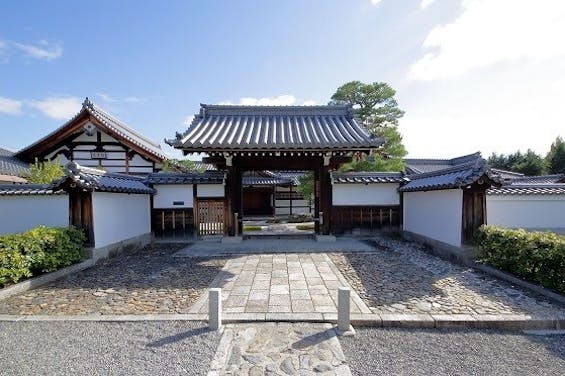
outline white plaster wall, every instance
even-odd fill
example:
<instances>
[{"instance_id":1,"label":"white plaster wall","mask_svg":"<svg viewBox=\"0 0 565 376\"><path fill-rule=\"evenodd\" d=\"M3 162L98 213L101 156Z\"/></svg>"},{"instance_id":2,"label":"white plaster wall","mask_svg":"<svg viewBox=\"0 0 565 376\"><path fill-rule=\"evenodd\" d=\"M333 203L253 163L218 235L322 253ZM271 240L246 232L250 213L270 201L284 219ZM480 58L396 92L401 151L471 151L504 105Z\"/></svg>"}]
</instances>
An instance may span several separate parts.
<instances>
[{"instance_id":1,"label":"white plaster wall","mask_svg":"<svg viewBox=\"0 0 565 376\"><path fill-rule=\"evenodd\" d=\"M141 235L146 234L151 232L150 218L150 196L145 194L108 193L106 192L93 192L92 200L93 204L93 216L95 247L99 248Z\"/></svg>"},{"instance_id":2,"label":"white plaster wall","mask_svg":"<svg viewBox=\"0 0 565 376\"><path fill-rule=\"evenodd\" d=\"M197 187L197 197L201 198L206 197L224 197L225 193L225 188L223 184L198 184Z\"/></svg>"},{"instance_id":3,"label":"white plaster wall","mask_svg":"<svg viewBox=\"0 0 565 376\"><path fill-rule=\"evenodd\" d=\"M565 195L506 195L502 196L494 195L487 195L487 223L504 227L534 229L560 229L565 230Z\"/></svg>"},{"instance_id":4,"label":"white plaster wall","mask_svg":"<svg viewBox=\"0 0 565 376\"><path fill-rule=\"evenodd\" d=\"M399 198L399 194L397 191L399 184L393 183L384 183L382 184L370 184L366 185L362 184L336 184L332 185L332 195L333 205L339 206L340 205L398 205L400 201Z\"/></svg>"},{"instance_id":5,"label":"white plaster wall","mask_svg":"<svg viewBox=\"0 0 565 376\"><path fill-rule=\"evenodd\" d=\"M421 192L408 192L404 193L403 213L404 221L402 229L418 234L458 247L461 246L462 216L462 209L463 191L460 189L452 189L450 190L445 190Z\"/></svg>"},{"instance_id":6,"label":"white plaster wall","mask_svg":"<svg viewBox=\"0 0 565 376\"><path fill-rule=\"evenodd\" d=\"M45 196L0 196L0 234L16 233L25 231L40 225L51 226L67 226L69 223L69 199L67 195L47 195Z\"/></svg>"},{"instance_id":7,"label":"white plaster wall","mask_svg":"<svg viewBox=\"0 0 565 376\"><path fill-rule=\"evenodd\" d=\"M155 188L157 192L153 200L153 207L157 209L170 208L193 208L193 185L156 185ZM183 201L185 205L172 205L176 201Z\"/></svg>"}]
</instances>

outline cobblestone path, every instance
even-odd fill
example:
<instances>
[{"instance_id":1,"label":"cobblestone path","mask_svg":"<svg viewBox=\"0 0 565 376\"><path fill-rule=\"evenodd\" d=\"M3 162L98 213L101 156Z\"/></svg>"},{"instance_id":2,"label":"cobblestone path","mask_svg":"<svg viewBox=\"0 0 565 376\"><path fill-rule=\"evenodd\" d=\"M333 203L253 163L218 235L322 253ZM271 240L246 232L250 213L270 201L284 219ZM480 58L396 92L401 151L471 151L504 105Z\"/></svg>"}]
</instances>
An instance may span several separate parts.
<instances>
[{"instance_id":1,"label":"cobblestone path","mask_svg":"<svg viewBox=\"0 0 565 376\"><path fill-rule=\"evenodd\" d=\"M330 324L300 324L278 323L227 325L223 330L222 336L208 375L299 375L351 375L346 359L343 353L335 331Z\"/></svg>"},{"instance_id":2,"label":"cobblestone path","mask_svg":"<svg viewBox=\"0 0 565 376\"><path fill-rule=\"evenodd\" d=\"M508 283L469 268L455 264L429 254L419 244L387 239L377 239L375 243L375 251L368 253L333 253L329 256L335 264L373 313L438 314L512 314L550 315L564 312L563 308L553 304L543 297L534 295Z\"/></svg>"},{"instance_id":3,"label":"cobblestone path","mask_svg":"<svg viewBox=\"0 0 565 376\"><path fill-rule=\"evenodd\" d=\"M186 244L153 244L144 248L125 253L105 261L89 269L10 298L0 301L0 314L47 315L125 314L174 313L186 313L194 302L206 291L210 283L225 263L225 258L191 258L181 259L173 257L173 253L186 246Z\"/></svg>"}]
</instances>

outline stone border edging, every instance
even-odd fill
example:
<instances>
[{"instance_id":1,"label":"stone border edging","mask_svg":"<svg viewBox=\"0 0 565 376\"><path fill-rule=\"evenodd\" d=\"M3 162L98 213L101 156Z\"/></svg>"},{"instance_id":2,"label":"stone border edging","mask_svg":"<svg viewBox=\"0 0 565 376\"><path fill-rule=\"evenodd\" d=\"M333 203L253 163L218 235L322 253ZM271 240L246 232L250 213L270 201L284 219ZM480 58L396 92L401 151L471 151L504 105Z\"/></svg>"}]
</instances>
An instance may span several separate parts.
<instances>
[{"instance_id":1,"label":"stone border edging","mask_svg":"<svg viewBox=\"0 0 565 376\"><path fill-rule=\"evenodd\" d=\"M517 285L521 287L529 290L544 296L564 306L565 306L565 296L552 291L548 289L533 283L525 281L521 279L493 267L481 263L475 262L474 267L479 270L485 273L506 281Z\"/></svg>"},{"instance_id":2,"label":"stone border edging","mask_svg":"<svg viewBox=\"0 0 565 376\"><path fill-rule=\"evenodd\" d=\"M29 279L11 286L4 288L0 290L0 300L2 300L21 293L41 286L66 276L89 268L95 265L95 261L92 259L88 259L83 262L66 267L62 269Z\"/></svg>"},{"instance_id":3,"label":"stone border edging","mask_svg":"<svg viewBox=\"0 0 565 376\"><path fill-rule=\"evenodd\" d=\"M538 330L565 330L565 315L550 317L538 317L526 315L482 315L458 314L454 315L426 314L351 314L351 325L361 327L406 328L423 329L491 329L509 331ZM89 315L67 316L27 315L0 315L0 321L11 322L47 322L54 321L83 322L87 321L94 322L184 321L205 321L209 318L207 314L189 314L154 314L132 315ZM222 323L227 324L231 323L276 322L337 323L337 313L224 313Z\"/></svg>"}]
</instances>

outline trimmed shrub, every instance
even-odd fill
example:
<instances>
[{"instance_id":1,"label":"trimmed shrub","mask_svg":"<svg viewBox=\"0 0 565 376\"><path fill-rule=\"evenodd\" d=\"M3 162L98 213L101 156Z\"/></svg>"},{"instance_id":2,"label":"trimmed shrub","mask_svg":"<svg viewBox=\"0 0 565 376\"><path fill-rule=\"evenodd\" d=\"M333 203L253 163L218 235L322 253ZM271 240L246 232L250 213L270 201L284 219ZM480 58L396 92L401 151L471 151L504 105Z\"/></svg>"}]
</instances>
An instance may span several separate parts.
<instances>
[{"instance_id":1,"label":"trimmed shrub","mask_svg":"<svg viewBox=\"0 0 565 376\"><path fill-rule=\"evenodd\" d=\"M22 233L0 236L0 286L16 283L22 279L47 272L51 272L81 261L83 257L83 246L85 239L83 232L73 227L50 227L40 226Z\"/></svg>"},{"instance_id":2,"label":"trimmed shrub","mask_svg":"<svg viewBox=\"0 0 565 376\"><path fill-rule=\"evenodd\" d=\"M476 239L479 250L479 259L495 267L513 274L517 276L561 293L565 293L565 237L549 232L529 232L522 229L509 229L492 226L481 226Z\"/></svg>"}]
</instances>

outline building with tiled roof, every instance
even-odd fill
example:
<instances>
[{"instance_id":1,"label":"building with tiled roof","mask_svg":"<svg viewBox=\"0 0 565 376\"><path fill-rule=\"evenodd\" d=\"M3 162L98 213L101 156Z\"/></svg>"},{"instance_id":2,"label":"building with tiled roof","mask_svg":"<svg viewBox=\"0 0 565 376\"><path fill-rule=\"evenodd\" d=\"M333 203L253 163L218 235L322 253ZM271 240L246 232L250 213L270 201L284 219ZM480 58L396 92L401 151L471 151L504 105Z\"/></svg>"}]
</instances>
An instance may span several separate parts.
<instances>
[{"instance_id":1,"label":"building with tiled roof","mask_svg":"<svg viewBox=\"0 0 565 376\"><path fill-rule=\"evenodd\" d=\"M0 183L24 183L28 181L24 177L29 171L29 164L24 162L20 160L14 156L15 153L6 149L0 147Z\"/></svg>"},{"instance_id":2,"label":"building with tiled roof","mask_svg":"<svg viewBox=\"0 0 565 376\"><path fill-rule=\"evenodd\" d=\"M75 116L60 127L49 134L17 152L14 156L27 163L32 163L37 158L41 160L58 160L63 164L72 161L76 162L82 166L103 169L109 172L132 174L147 174L159 171L166 156L159 145L134 130L118 119L94 104L86 97L81 109Z\"/></svg>"}]
</instances>

